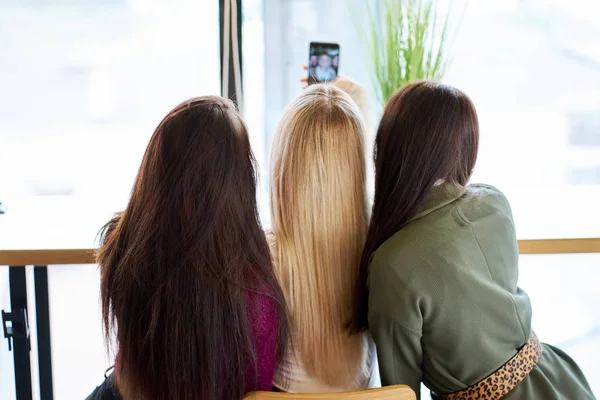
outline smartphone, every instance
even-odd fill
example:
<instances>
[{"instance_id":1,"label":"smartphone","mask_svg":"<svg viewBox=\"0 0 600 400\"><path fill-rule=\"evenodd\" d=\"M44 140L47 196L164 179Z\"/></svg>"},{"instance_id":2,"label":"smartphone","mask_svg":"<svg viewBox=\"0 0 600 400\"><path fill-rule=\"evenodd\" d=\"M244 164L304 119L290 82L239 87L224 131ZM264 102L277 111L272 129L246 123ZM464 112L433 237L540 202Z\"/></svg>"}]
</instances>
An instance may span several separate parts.
<instances>
[{"instance_id":1,"label":"smartphone","mask_svg":"<svg viewBox=\"0 0 600 400\"><path fill-rule=\"evenodd\" d=\"M311 42L309 49L309 57L308 68L309 74L308 79L308 83L311 84L330 81L334 79L338 76L340 46L336 43Z\"/></svg>"}]
</instances>

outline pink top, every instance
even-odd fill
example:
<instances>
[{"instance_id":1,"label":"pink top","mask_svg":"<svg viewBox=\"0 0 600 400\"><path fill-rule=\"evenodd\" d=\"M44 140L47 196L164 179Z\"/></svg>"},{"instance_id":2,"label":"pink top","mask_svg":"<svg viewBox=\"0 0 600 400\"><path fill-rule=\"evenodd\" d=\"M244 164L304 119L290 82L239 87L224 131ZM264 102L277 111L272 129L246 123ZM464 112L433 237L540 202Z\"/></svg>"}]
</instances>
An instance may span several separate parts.
<instances>
[{"instance_id":1,"label":"pink top","mask_svg":"<svg viewBox=\"0 0 600 400\"><path fill-rule=\"evenodd\" d=\"M258 391L271 391L273 386L273 382L276 366L277 340L278 320L277 309L272 299L266 295L248 291L248 320L251 325L251 330L255 341L256 361L256 369L257 377L255 374L254 365L250 365L246 373L246 388L247 392Z\"/></svg>"}]
</instances>

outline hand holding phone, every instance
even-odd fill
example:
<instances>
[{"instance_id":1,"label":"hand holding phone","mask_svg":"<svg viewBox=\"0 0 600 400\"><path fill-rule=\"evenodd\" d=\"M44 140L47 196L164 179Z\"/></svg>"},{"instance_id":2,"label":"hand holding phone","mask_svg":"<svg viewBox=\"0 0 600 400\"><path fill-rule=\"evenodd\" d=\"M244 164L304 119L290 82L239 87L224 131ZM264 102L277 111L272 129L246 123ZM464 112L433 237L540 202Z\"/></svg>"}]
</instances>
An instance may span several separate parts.
<instances>
[{"instance_id":1,"label":"hand holding phone","mask_svg":"<svg viewBox=\"0 0 600 400\"><path fill-rule=\"evenodd\" d=\"M339 59L339 53L340 51L339 44L331 43L311 42L309 49L308 78L308 84L311 84L325 82L333 80L338 77Z\"/></svg>"}]
</instances>

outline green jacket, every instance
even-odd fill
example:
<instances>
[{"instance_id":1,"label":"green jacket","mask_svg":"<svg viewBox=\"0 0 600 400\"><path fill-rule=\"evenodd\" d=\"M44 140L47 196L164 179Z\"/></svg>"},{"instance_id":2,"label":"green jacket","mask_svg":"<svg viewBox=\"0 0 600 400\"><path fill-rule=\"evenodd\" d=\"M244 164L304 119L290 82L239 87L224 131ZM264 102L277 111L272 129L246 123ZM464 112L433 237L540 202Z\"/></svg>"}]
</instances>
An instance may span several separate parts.
<instances>
[{"instance_id":1,"label":"green jacket","mask_svg":"<svg viewBox=\"0 0 600 400\"><path fill-rule=\"evenodd\" d=\"M501 192L491 186L473 185L464 190L447 183L434 188L424 208L408 225L384 242L372 255L369 272L369 327L377 346L382 381L383 385L408 384L418 393L421 381L433 392L443 394L458 391L476 383L491 374L516 354L531 335L531 307L528 295L518 287L518 248L510 206ZM575 362L559 349L545 344L543 354L535 369L505 399L582 400L595 399L587 382Z\"/></svg>"}]
</instances>

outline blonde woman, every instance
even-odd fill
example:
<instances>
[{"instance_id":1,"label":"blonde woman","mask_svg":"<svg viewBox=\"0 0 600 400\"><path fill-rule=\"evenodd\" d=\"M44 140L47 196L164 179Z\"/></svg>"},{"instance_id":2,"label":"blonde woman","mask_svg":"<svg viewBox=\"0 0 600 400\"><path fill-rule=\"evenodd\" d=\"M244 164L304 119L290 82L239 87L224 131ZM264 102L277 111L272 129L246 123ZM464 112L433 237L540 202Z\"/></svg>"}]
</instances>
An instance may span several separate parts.
<instances>
[{"instance_id":1,"label":"blonde woman","mask_svg":"<svg viewBox=\"0 0 600 400\"><path fill-rule=\"evenodd\" d=\"M368 221L365 183L366 175L364 145L365 125L358 107L351 97L332 84L324 85L311 85L288 107L277 130L272 151L271 198L272 232L268 235L274 260L275 270L287 300L292 322L292 348L287 359L277 369L274 385L277 389L292 392L325 392L351 390L366 388L376 365L374 347L368 334L350 335L346 326L352 314L352 292L357 279L361 253L365 239ZM364 98L364 89L345 79L340 84Z\"/></svg>"}]
</instances>

